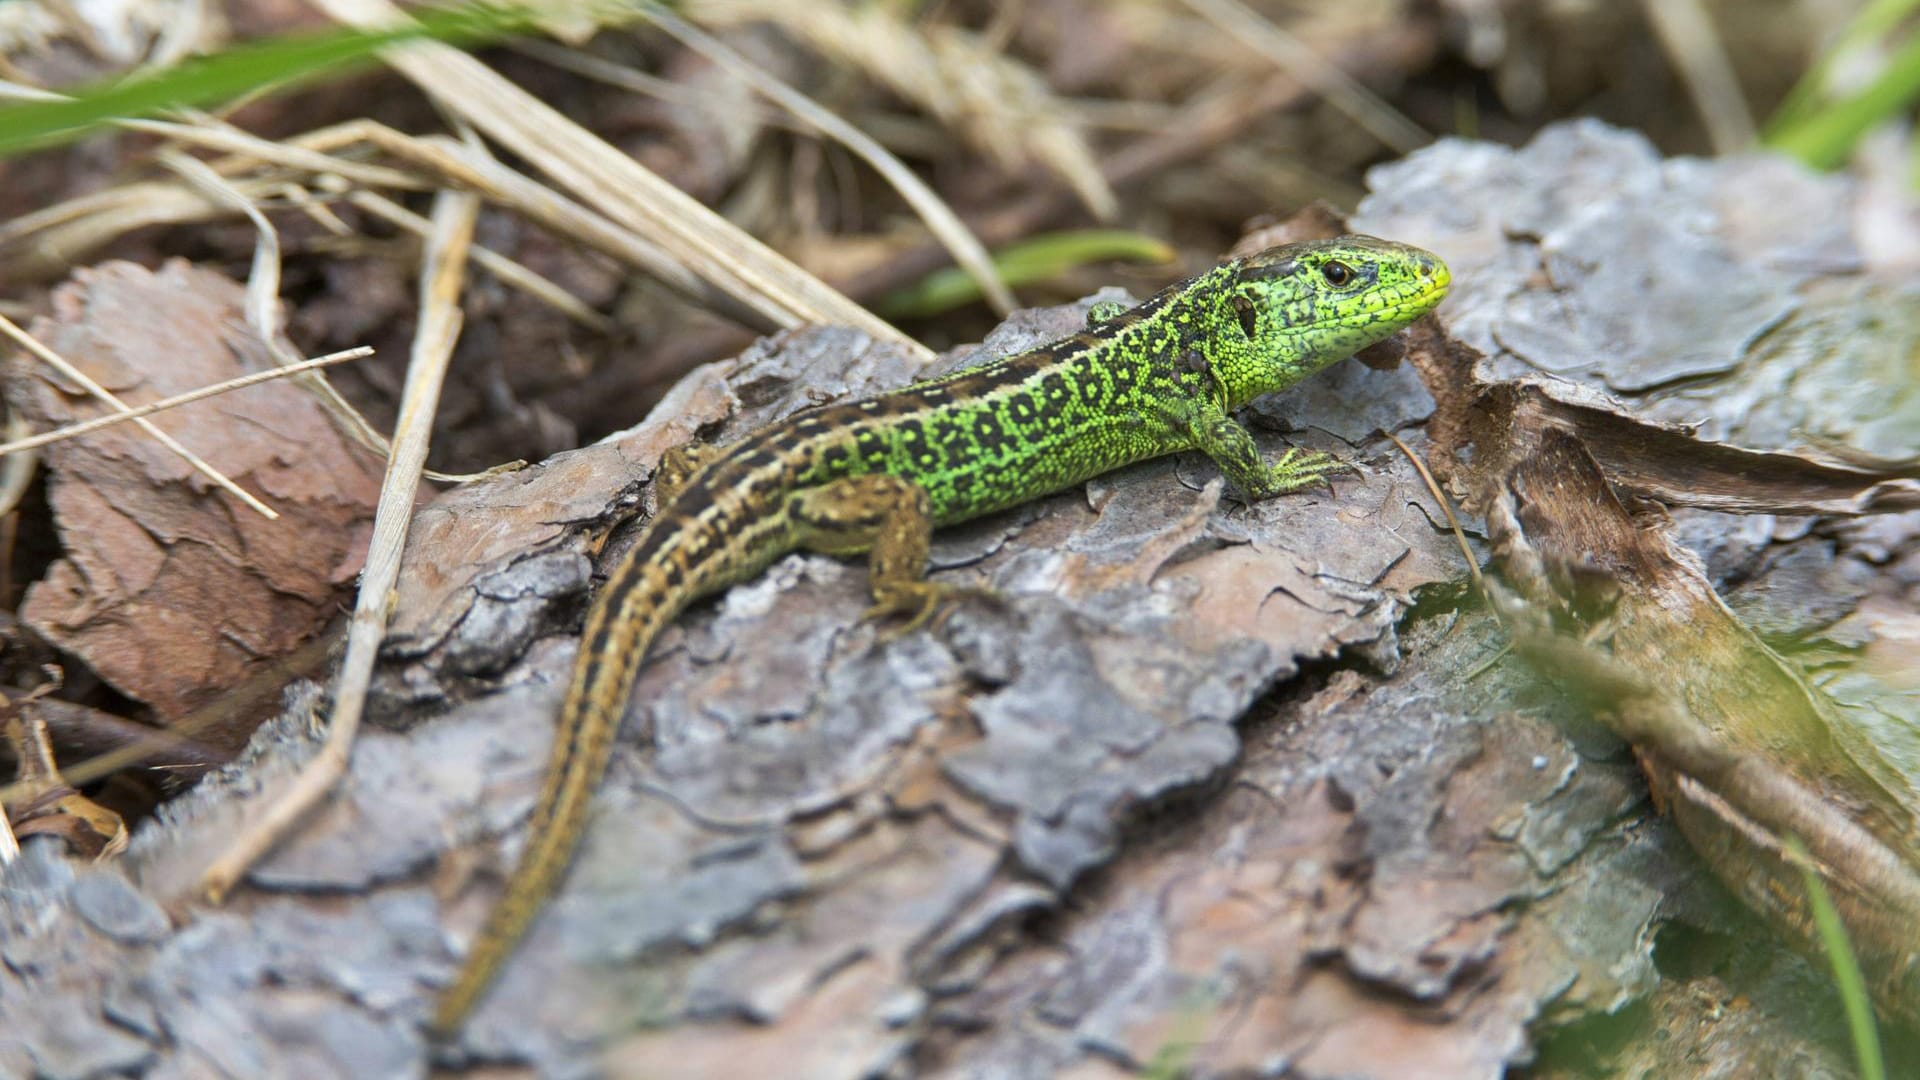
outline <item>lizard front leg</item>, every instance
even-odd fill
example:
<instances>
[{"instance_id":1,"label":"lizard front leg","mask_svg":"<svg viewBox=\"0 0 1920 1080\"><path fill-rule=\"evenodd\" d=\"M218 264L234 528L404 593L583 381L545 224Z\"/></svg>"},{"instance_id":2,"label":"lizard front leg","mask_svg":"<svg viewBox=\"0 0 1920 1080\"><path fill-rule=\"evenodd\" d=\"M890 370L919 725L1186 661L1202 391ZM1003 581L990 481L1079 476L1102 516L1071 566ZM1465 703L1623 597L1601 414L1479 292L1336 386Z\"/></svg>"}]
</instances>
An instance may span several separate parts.
<instances>
[{"instance_id":1,"label":"lizard front leg","mask_svg":"<svg viewBox=\"0 0 1920 1080\"><path fill-rule=\"evenodd\" d=\"M1293 492L1324 483L1332 473L1350 470L1354 467L1331 454L1289 448L1273 465L1264 463L1251 434L1213 401L1200 401L1187 419L1188 432L1195 447L1207 454L1249 499L1258 500Z\"/></svg>"},{"instance_id":2,"label":"lizard front leg","mask_svg":"<svg viewBox=\"0 0 1920 1080\"><path fill-rule=\"evenodd\" d=\"M903 614L909 620L895 632L902 635L923 625L946 600L964 596L992 595L984 590L929 581L924 578L933 524L929 495L919 482L886 474L874 474L840 479L789 495L787 513L797 547L838 555L869 552L871 590L875 603L866 614L869 619Z\"/></svg>"}]
</instances>

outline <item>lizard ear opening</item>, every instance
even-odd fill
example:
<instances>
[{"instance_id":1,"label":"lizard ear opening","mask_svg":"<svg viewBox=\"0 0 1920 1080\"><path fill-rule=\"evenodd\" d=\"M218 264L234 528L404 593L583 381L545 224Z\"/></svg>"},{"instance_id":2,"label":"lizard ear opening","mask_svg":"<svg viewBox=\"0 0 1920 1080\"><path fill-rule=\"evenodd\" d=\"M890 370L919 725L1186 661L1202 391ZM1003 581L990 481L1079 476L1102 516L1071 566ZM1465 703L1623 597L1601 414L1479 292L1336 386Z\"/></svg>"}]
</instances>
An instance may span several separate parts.
<instances>
[{"instance_id":1,"label":"lizard ear opening","mask_svg":"<svg viewBox=\"0 0 1920 1080\"><path fill-rule=\"evenodd\" d=\"M1257 307L1252 300L1243 295L1234 295L1229 302L1234 309L1239 326L1245 336L1250 340L1255 336L1257 325Z\"/></svg>"}]
</instances>

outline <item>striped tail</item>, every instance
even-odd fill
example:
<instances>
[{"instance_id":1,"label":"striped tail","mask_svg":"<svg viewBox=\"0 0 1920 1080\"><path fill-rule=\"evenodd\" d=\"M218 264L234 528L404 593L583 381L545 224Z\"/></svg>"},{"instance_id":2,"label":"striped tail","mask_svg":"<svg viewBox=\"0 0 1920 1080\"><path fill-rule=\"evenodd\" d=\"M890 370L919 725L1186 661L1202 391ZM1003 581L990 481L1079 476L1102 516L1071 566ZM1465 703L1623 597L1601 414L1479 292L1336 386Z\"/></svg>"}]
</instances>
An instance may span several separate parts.
<instances>
[{"instance_id":1,"label":"striped tail","mask_svg":"<svg viewBox=\"0 0 1920 1080\"><path fill-rule=\"evenodd\" d=\"M588 819L593 794L606 768L637 670L656 637L699 592L699 568L682 574L675 549L691 538L690 527L656 526L622 559L599 594L589 614L557 728L545 780L532 817L526 848L502 895L475 939L457 976L440 998L430 1029L442 1038L455 1032L489 986L569 866Z\"/></svg>"}]
</instances>

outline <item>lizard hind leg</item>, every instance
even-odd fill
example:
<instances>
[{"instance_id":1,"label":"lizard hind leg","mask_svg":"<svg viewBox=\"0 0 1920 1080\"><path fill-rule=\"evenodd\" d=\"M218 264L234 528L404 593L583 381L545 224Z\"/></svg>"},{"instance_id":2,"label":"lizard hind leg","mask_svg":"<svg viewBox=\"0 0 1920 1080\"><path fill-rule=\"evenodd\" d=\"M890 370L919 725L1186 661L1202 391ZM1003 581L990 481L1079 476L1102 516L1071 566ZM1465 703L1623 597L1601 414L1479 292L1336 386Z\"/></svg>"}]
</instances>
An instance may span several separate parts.
<instances>
[{"instance_id":1,"label":"lizard hind leg","mask_svg":"<svg viewBox=\"0 0 1920 1080\"><path fill-rule=\"evenodd\" d=\"M789 498L788 514L797 547L839 556L868 551L873 605L865 614L870 620L902 615L908 620L886 636L901 636L923 626L947 601L965 597L993 597L989 590L929 581L925 576L933 522L929 497L924 487L915 481L884 473L843 478L795 493Z\"/></svg>"}]
</instances>

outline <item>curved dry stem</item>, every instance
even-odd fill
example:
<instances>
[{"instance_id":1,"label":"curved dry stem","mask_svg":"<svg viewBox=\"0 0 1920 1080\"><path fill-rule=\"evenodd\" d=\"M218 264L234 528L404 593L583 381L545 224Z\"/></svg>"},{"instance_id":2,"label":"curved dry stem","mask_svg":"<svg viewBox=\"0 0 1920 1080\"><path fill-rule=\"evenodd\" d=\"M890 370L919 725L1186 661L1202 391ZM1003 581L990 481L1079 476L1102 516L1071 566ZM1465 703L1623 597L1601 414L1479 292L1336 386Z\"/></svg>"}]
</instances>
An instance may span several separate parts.
<instances>
[{"instance_id":1,"label":"curved dry stem","mask_svg":"<svg viewBox=\"0 0 1920 1080\"><path fill-rule=\"evenodd\" d=\"M776 325L789 327L812 323L849 325L929 359L932 354L885 322L769 248L631 158L471 56L438 42L418 41L382 50L383 60L430 94L441 107L512 150L597 210L670 251L695 274L737 297ZM362 28L390 27L406 16L387 0L318 0L319 7L335 19Z\"/></svg>"},{"instance_id":2,"label":"curved dry stem","mask_svg":"<svg viewBox=\"0 0 1920 1080\"><path fill-rule=\"evenodd\" d=\"M723 67L811 127L839 141L878 172L924 220L930 230L980 286L990 305L1002 316L1010 314L1017 302L985 247L946 202L908 168L870 136L794 88L757 67L719 41L661 9L649 5L648 17L665 31Z\"/></svg>"},{"instance_id":3,"label":"curved dry stem","mask_svg":"<svg viewBox=\"0 0 1920 1080\"><path fill-rule=\"evenodd\" d=\"M130 407L99 383L5 317L0 315L0 331L67 378L78 384L89 394L120 412L131 411ZM187 462L190 466L252 509L271 520L280 517L276 512L149 420L141 417L133 420L157 441Z\"/></svg>"},{"instance_id":4,"label":"curved dry stem","mask_svg":"<svg viewBox=\"0 0 1920 1080\"><path fill-rule=\"evenodd\" d=\"M826 0L798 5L775 0L705 0L690 6L691 17L710 24L733 25L762 21L772 23L820 53L859 69L946 124L970 144L1011 170L1038 163L1063 180L1097 219L1110 219L1118 210L1118 201L1069 109L1033 70L1005 55L990 39L951 27L918 28L902 20L890 6L869 4L852 7Z\"/></svg>"},{"instance_id":5,"label":"curved dry stem","mask_svg":"<svg viewBox=\"0 0 1920 1080\"><path fill-rule=\"evenodd\" d=\"M1183 0L1189 7L1213 23L1231 38L1261 52L1387 146L1404 155L1432 141L1432 137L1400 111L1338 67L1321 58L1312 48L1237 0Z\"/></svg>"},{"instance_id":6,"label":"curved dry stem","mask_svg":"<svg viewBox=\"0 0 1920 1080\"><path fill-rule=\"evenodd\" d=\"M17 437L0 444L0 457L14 455L52 443L92 433L104 428L144 417L264 382L290 377L346 361L372 355L372 347L362 346L296 362L287 366L236 377L208 386L43 433ZM6 494L11 485L0 481L0 514L12 508Z\"/></svg>"},{"instance_id":7,"label":"curved dry stem","mask_svg":"<svg viewBox=\"0 0 1920 1080\"><path fill-rule=\"evenodd\" d=\"M1642 6L1651 25L1687 88L1716 153L1724 155L1738 152L1753 146L1757 139L1756 126L1740 87L1739 79L1709 17L1698 0L1643 0Z\"/></svg>"},{"instance_id":8,"label":"curved dry stem","mask_svg":"<svg viewBox=\"0 0 1920 1080\"><path fill-rule=\"evenodd\" d=\"M251 866L282 840L314 806L327 797L344 775L385 627L441 391L462 320L458 299L479 207L477 195L444 191L435 199L434 228L423 262L421 313L387 468L377 506L372 540L348 632L346 652L333 696L334 706L327 738L318 754L255 822L203 874L199 888L213 902L220 903Z\"/></svg>"}]
</instances>

